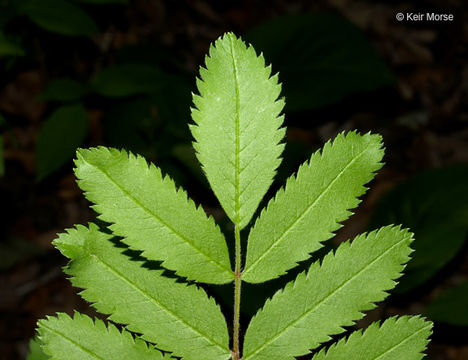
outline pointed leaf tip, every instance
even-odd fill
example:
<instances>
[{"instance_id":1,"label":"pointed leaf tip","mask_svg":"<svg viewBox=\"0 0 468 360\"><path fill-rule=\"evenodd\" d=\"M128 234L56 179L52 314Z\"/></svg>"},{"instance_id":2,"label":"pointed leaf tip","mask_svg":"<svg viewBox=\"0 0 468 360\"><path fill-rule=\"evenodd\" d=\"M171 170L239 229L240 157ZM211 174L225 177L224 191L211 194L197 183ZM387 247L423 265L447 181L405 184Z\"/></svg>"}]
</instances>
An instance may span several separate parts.
<instances>
[{"instance_id":1,"label":"pointed leaf tip","mask_svg":"<svg viewBox=\"0 0 468 360\"><path fill-rule=\"evenodd\" d=\"M67 359L72 360L95 359L123 359L160 360L164 359L162 353L148 345L140 339L134 339L130 333L125 330L121 331L111 324L107 326L102 320L96 319L92 319L85 315L75 312L73 318L64 313L58 313L56 317L49 317L38 322L38 329L43 345L44 352L52 357L52 359Z\"/></svg>"},{"instance_id":2,"label":"pointed leaf tip","mask_svg":"<svg viewBox=\"0 0 468 360\"><path fill-rule=\"evenodd\" d=\"M305 355L322 343L330 340L331 335L343 333L345 326L350 326L363 317L363 312L374 308L376 303L388 297L387 291L394 287L404 268L404 264L409 260L411 235L407 230L401 230L397 227L389 226L376 231L358 236L352 243L346 242L340 245L334 254L330 253L326 255L321 264L317 262L312 265L307 273L301 273L294 282L288 283L284 289L277 292L253 318L246 332L244 342L244 360L263 360Z\"/></svg>"},{"instance_id":3,"label":"pointed leaf tip","mask_svg":"<svg viewBox=\"0 0 468 360\"><path fill-rule=\"evenodd\" d=\"M418 316L405 316L401 317L392 317L382 323L381 325L377 322L372 323L364 332L360 330L353 332L349 337L344 338L327 349L324 349L314 356L312 360L391 360L395 359L416 360L421 360L424 356L423 352L429 341L428 339L432 332L432 323Z\"/></svg>"},{"instance_id":4,"label":"pointed leaf tip","mask_svg":"<svg viewBox=\"0 0 468 360\"><path fill-rule=\"evenodd\" d=\"M280 189L259 216L249 234L246 262L243 279L248 282L257 283L266 281L282 275L299 262L307 259L311 253L322 247L322 242L331 238L334 232L341 227L340 223L345 220L353 213L349 212L360 203L359 197L367 191L366 184L374 177L375 173L382 165L383 151L381 135L369 134L361 135L355 132L342 132L332 141L327 142L321 151L314 153L308 161L301 165L297 173L288 179L285 187Z\"/></svg>"},{"instance_id":5,"label":"pointed leaf tip","mask_svg":"<svg viewBox=\"0 0 468 360\"><path fill-rule=\"evenodd\" d=\"M200 96L194 97L194 105L199 110L192 113L192 118L195 124L191 129L198 158L213 190L230 219L241 229L248 224L260 201L270 186L280 162L280 157L283 147L279 144L284 136L283 117L279 116L285 103L276 101L279 95L280 87L275 81L271 82L270 71L265 66L263 57L257 55L252 47L247 47L243 41L232 33L227 33L210 46L210 55L206 59L206 71L200 68L200 75L203 81L196 81Z\"/></svg>"},{"instance_id":6,"label":"pointed leaf tip","mask_svg":"<svg viewBox=\"0 0 468 360\"><path fill-rule=\"evenodd\" d=\"M68 237L81 239L77 242L70 238L67 243L82 242L81 251L76 257L74 252L72 259L65 271L70 277L73 285L84 290L79 295L91 303L100 313L109 315L109 320L125 325L128 330L141 334L141 338L157 345L159 349L173 353L188 360L198 360L202 351L206 359L215 360L227 360L229 356L229 336L224 317L215 301L207 296L201 288L181 282L163 275L163 270L157 269L151 270L143 266L144 261L129 258L125 253L126 249L115 246L111 240L113 235L103 233L98 230L81 227L69 232ZM128 356L124 359L139 359L139 357Z\"/></svg>"},{"instance_id":7,"label":"pointed leaf tip","mask_svg":"<svg viewBox=\"0 0 468 360\"><path fill-rule=\"evenodd\" d=\"M115 235L124 237L124 242L133 249L143 251L143 256L151 260L163 261L162 265L182 276L201 282L222 284L230 282L234 279L226 243L220 229L208 219L202 208L196 207L194 203L181 188L177 189L173 180L168 176L162 176L160 169L153 165L149 165L143 157L112 148L99 147L78 151L75 172L78 179L78 184L85 193L86 198L95 204L93 208L98 212L101 220L112 223L111 228Z\"/></svg>"}]
</instances>

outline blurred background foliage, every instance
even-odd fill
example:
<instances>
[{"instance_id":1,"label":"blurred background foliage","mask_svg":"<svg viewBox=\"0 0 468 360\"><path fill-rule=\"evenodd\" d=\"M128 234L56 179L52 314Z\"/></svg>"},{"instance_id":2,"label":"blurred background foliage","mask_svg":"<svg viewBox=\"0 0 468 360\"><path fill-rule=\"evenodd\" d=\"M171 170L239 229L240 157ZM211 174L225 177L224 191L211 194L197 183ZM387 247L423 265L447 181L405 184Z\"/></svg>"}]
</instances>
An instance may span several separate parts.
<instances>
[{"instance_id":1,"label":"blurred background foliage","mask_svg":"<svg viewBox=\"0 0 468 360\"><path fill-rule=\"evenodd\" d=\"M386 146L386 165L373 182L359 209L325 248L284 277L261 286L246 286L243 295L245 329L250 317L273 292L341 242L371 228L399 222L415 231L414 256L394 294L356 326L397 314L423 313L437 323L429 353L432 359L468 359L468 341L465 334L468 326L468 242L468 115L467 14L461 0L403 2L330 0L310 1L250 0L227 2L203 0L0 0L0 190L3 202L0 248L0 359L25 359L37 319L47 314L75 309L94 314L68 283L60 269L66 262L50 244L56 233L73 224L96 220L73 179L73 159L77 147L104 145L127 149L141 154L163 169L218 221L230 242L233 231L214 197L194 155L187 124L190 120L191 92L195 90L195 77L211 42L227 30L236 32L263 54L283 83L287 132L284 158L276 179L261 207L297 168L329 139L344 130L374 131L383 135ZM456 14L454 23L410 23L395 21L396 12L429 10ZM229 319L232 299L230 286L206 288L225 308Z\"/></svg>"}]
</instances>

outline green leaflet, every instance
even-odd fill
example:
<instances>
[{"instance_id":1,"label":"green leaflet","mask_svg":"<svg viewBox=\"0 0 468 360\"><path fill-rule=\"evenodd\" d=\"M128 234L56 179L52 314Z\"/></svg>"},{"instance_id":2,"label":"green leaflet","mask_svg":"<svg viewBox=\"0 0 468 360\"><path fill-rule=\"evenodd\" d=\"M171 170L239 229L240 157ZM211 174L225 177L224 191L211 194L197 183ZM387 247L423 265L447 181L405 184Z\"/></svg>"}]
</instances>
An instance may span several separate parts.
<instances>
[{"instance_id":1,"label":"green leaflet","mask_svg":"<svg viewBox=\"0 0 468 360\"><path fill-rule=\"evenodd\" d=\"M193 94L193 101L196 108L192 110L192 117L196 125L190 127L195 140L194 147L213 190L230 219L241 229L247 225L271 183L280 162L280 157L285 144L279 144L285 133L285 128L280 128L284 117L279 115L284 106L284 99L278 99L281 89L277 75L271 76L271 66L266 67L263 55L257 56L253 47L248 47L231 32L216 41L206 59L206 68L200 68L201 80L196 81L200 96Z\"/></svg>"},{"instance_id":2,"label":"green leaflet","mask_svg":"<svg viewBox=\"0 0 468 360\"><path fill-rule=\"evenodd\" d=\"M124 331L120 332L112 323L107 328L104 322L98 319L93 320L85 315L75 312L74 317L70 318L67 314L60 313L55 317L49 317L38 322L38 330L41 341L44 343L43 347L45 352L51 356L51 359L61 360L65 359L70 360L90 360L101 359L125 360L129 359L148 360L162 360L163 356L160 352L150 347L143 341L139 339L134 339L128 331Z\"/></svg>"},{"instance_id":3,"label":"green leaflet","mask_svg":"<svg viewBox=\"0 0 468 360\"><path fill-rule=\"evenodd\" d=\"M213 299L208 298L204 291L193 285L187 285L162 275L163 270L149 270L143 267L141 261L131 260L109 241L112 236L99 231L96 225L91 224L89 229L82 226L69 230L66 234L62 234L53 242L61 252L72 260L65 272L72 276L72 285L85 289L79 294L86 300L94 303L94 307L103 314L110 314L109 319L118 323L127 324L127 329L141 334L143 339L157 344L158 348L171 352L188 360L199 360L201 352L206 360L224 360L229 358L229 337L223 315Z\"/></svg>"},{"instance_id":4,"label":"green leaflet","mask_svg":"<svg viewBox=\"0 0 468 360\"><path fill-rule=\"evenodd\" d=\"M230 268L230 261L226 243L222 234L212 218L208 218L201 207L196 207L181 188L177 189L173 181L167 176L163 177L160 170L152 164L149 166L144 158L110 148L99 147L88 150L78 150L75 171L79 185L85 192L87 199L96 204L93 208L100 214L99 219L113 223L110 227L114 234L125 238L124 242L134 249L143 251L143 256L149 259L163 261L163 266L189 279L209 283L227 283L233 280L234 276Z\"/></svg>"},{"instance_id":5,"label":"green leaflet","mask_svg":"<svg viewBox=\"0 0 468 360\"><path fill-rule=\"evenodd\" d=\"M421 360L424 356L423 352L429 341L428 339L432 331L432 323L429 322L418 316L405 316L401 317L393 317L387 320L379 327L379 323L372 323L364 332L358 331L353 332L349 337L341 340L330 347L327 351L323 350L314 357L313 360L390 360L398 359L411 360Z\"/></svg>"},{"instance_id":6,"label":"green leaflet","mask_svg":"<svg viewBox=\"0 0 468 360\"><path fill-rule=\"evenodd\" d=\"M322 246L321 242L333 237L333 232L341 227L340 223L348 218L352 213L348 210L357 206L360 202L357 198L368 190L364 185L374 177L374 173L382 166L381 161L384 153L380 136L370 134L360 135L354 132L340 133L333 142L327 142L322 151L318 151L312 155L309 161L300 166L297 175L289 178L285 187L279 190L275 197L261 213L249 235L245 269L243 273L243 280L254 283L266 281L280 276L299 262L308 258L310 253L316 251Z\"/></svg>"},{"instance_id":7,"label":"green leaflet","mask_svg":"<svg viewBox=\"0 0 468 360\"><path fill-rule=\"evenodd\" d=\"M386 291L393 288L396 284L394 280L400 276L411 251L409 245L412 240L412 234L397 227L388 226L376 231L358 236L351 245L348 241L340 245L335 254L329 253L323 260L321 265L317 262L312 265L307 273L302 273L292 282L288 283L284 289L277 292L265 305L252 320L245 335L243 360L291 359L295 356L305 355L312 349L329 340L331 335L343 332L343 326L353 325L355 321L363 317L362 311L370 310L375 307L374 303L381 301L388 295Z\"/></svg>"}]
</instances>

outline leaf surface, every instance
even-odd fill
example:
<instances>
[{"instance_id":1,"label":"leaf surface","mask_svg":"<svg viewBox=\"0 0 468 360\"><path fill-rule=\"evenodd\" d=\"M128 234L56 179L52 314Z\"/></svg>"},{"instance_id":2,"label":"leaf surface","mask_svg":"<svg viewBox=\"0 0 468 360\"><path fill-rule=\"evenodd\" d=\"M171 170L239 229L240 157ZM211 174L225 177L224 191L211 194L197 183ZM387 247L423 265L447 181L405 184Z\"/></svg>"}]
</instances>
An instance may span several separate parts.
<instances>
[{"instance_id":1,"label":"leaf surface","mask_svg":"<svg viewBox=\"0 0 468 360\"><path fill-rule=\"evenodd\" d=\"M334 232L341 227L339 223L347 219L352 213L348 210L357 206L361 200L357 198L368 190L364 185L374 177L374 173L382 166L383 149L380 136L370 134L360 135L354 132L340 133L333 142L327 142L321 151L314 152L309 161L300 166L297 175L289 178L284 189L280 189L260 215L249 234L245 269L243 273L243 280L255 283L266 281L282 275L289 269L297 265L297 262L307 259L310 253L322 247L322 242L331 238Z\"/></svg>"},{"instance_id":2,"label":"leaf surface","mask_svg":"<svg viewBox=\"0 0 468 360\"><path fill-rule=\"evenodd\" d=\"M196 207L181 188L177 189L174 182L167 176L163 177L159 168L148 164L144 158L110 148L101 147L78 151L75 171L79 185L88 199L95 204L93 208L100 214L99 219L112 223L110 227L114 234L125 238L124 242L133 249L143 251L143 256L151 260L163 261L163 266L189 279L209 283L227 283L234 279L226 243L224 237L212 218L208 218L201 207Z\"/></svg>"},{"instance_id":3,"label":"leaf surface","mask_svg":"<svg viewBox=\"0 0 468 360\"><path fill-rule=\"evenodd\" d=\"M128 331L120 331L114 325L110 324L107 327L102 320L97 319L93 320L85 315L75 312L73 319L64 313L57 314L57 317L48 317L38 322L38 330L40 338L43 344L44 351L51 356L51 360L60 360L64 359L71 360L102 360L106 359L121 360L133 359L144 360L163 360L163 355L157 349L151 348L143 341L139 339L134 339Z\"/></svg>"},{"instance_id":4,"label":"leaf surface","mask_svg":"<svg viewBox=\"0 0 468 360\"><path fill-rule=\"evenodd\" d=\"M362 334L362 331L355 331L347 338L341 340L333 345L325 351L325 349L312 358L314 360L392 360L396 359L415 360L421 360L424 356L423 352L429 341L428 339L432 331L432 323L424 320L423 318L416 316L404 316L399 318L394 317L387 320L379 327L379 323L373 322Z\"/></svg>"},{"instance_id":5,"label":"leaf surface","mask_svg":"<svg viewBox=\"0 0 468 360\"><path fill-rule=\"evenodd\" d=\"M378 231L358 236L351 244L347 242L340 245L335 254L331 253L325 256L321 265L317 262L312 265L307 273L301 273L294 282L290 282L284 289L277 292L253 318L246 332L244 343L244 360L291 359L295 356L304 355L324 342L330 340L330 335L338 334L344 331L343 327L352 325L364 316L362 312L375 308L374 302L382 301L389 294L385 293L396 285L395 279L399 277L411 252L409 245L413 239L410 233L397 227L384 227Z\"/></svg>"},{"instance_id":6,"label":"leaf surface","mask_svg":"<svg viewBox=\"0 0 468 360\"><path fill-rule=\"evenodd\" d=\"M150 270L144 267L142 261L131 259L121 252L126 249L116 247L110 240L112 236L99 231L96 225L91 224L89 229L81 225L65 234L61 234L54 243L63 254L73 260L65 272L72 276L71 281L74 286L85 289L79 294L92 304L99 312L110 315L109 320L126 325L128 330L142 334L142 339L156 344L159 349L172 352L177 356L182 357L186 360L199 360L201 353L206 360L224 360L229 358L229 337L224 317L215 301L207 296L205 292L194 285L188 285L162 275L163 270Z\"/></svg>"},{"instance_id":7,"label":"leaf surface","mask_svg":"<svg viewBox=\"0 0 468 360\"><path fill-rule=\"evenodd\" d=\"M194 139L194 147L213 191L230 219L241 229L248 224L260 201L271 184L280 160L284 145L279 143L285 134L285 128L280 128L284 119L280 114L284 105L284 99L278 99L281 90L277 75L271 76L271 66L266 67L263 55L257 56L254 49L246 46L244 42L231 33L217 40L206 58L206 68L200 68L200 79L196 82L200 95L193 95L193 101L196 108L192 109L192 117L195 123L191 128Z\"/></svg>"}]
</instances>

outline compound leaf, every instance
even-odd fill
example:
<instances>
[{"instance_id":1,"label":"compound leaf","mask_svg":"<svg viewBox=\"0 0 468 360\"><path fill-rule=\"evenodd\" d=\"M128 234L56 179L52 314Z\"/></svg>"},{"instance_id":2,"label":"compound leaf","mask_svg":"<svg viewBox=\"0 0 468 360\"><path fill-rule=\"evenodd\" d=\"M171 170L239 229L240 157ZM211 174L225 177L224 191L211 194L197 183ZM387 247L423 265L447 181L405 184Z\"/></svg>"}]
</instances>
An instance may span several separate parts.
<instances>
[{"instance_id":1,"label":"compound leaf","mask_svg":"<svg viewBox=\"0 0 468 360\"><path fill-rule=\"evenodd\" d=\"M353 332L347 339L343 339L333 345L325 351L324 349L314 357L313 360L390 360L398 359L413 360L421 360L424 356L423 352L429 341L428 339L432 331L432 323L425 320L418 316L405 316L401 317L393 317L387 320L379 327L379 323L372 323L364 332L360 331Z\"/></svg>"},{"instance_id":2,"label":"compound leaf","mask_svg":"<svg viewBox=\"0 0 468 360\"><path fill-rule=\"evenodd\" d=\"M346 134L340 133L333 142L326 143L322 151L315 152L307 163L302 164L296 176L290 176L285 187L279 190L275 197L262 212L249 234L246 262L243 279L248 282L257 283L269 280L283 274L299 262L308 258L310 253L322 247L322 242L332 237L334 232L341 227L340 222L346 220L352 213L348 210L357 206L361 200L357 198L368 190L364 185L372 179L375 173L382 165L383 150L380 136L371 134L360 135L354 132Z\"/></svg>"},{"instance_id":3,"label":"compound leaf","mask_svg":"<svg viewBox=\"0 0 468 360\"><path fill-rule=\"evenodd\" d=\"M79 185L85 192L86 198L95 204L93 208L100 214L99 219L113 223L110 227L114 234L125 238L124 242L134 249L143 251L143 256L151 260L163 261L163 266L174 271L179 275L201 282L212 283L227 283L233 280L234 276L232 272L226 243L222 234L212 218L208 218L202 208L196 206L182 189L177 189L174 182L167 176L163 177L159 168L148 164L144 158L110 148L101 147L78 151L75 171Z\"/></svg>"},{"instance_id":4,"label":"compound leaf","mask_svg":"<svg viewBox=\"0 0 468 360\"><path fill-rule=\"evenodd\" d=\"M134 339L128 331L121 331L111 324L107 327L103 321L98 319L93 320L85 315L75 312L73 319L64 313L58 313L56 317L48 317L38 322L38 331L45 352L50 355L52 359L87 360L118 359L160 360L164 359L162 353L150 347L143 341L139 339Z\"/></svg>"},{"instance_id":5,"label":"compound leaf","mask_svg":"<svg viewBox=\"0 0 468 360\"><path fill-rule=\"evenodd\" d=\"M206 58L206 69L201 67L197 85L200 95L193 95L193 101L196 108L192 109L192 117L195 123L191 128L194 139L194 146L212 189L229 217L241 230L248 224L260 201L271 184L285 144L279 144L285 133L285 128L280 128L284 117L279 115L284 106L284 99L278 99L281 89L277 75L271 76L271 66L266 67L263 55L257 56L253 47L247 47L244 42L230 32L223 37L217 40Z\"/></svg>"},{"instance_id":6,"label":"compound leaf","mask_svg":"<svg viewBox=\"0 0 468 360\"><path fill-rule=\"evenodd\" d=\"M176 355L187 360L198 360L203 353L203 359L216 360L224 360L229 358L229 336L224 318L219 308L213 299L208 298L205 292L194 285L188 285L162 275L163 270L150 270L143 267L142 261L131 259L121 252L126 249L116 247L110 240L112 236L99 231L96 225L91 224L89 229L81 225L61 235L53 242L63 254L73 260L65 272L72 276L71 281L74 286L85 289L79 294L92 304L99 312L110 315L109 319L118 323L127 324L127 329L142 334L142 339L155 343L159 349L172 352Z\"/></svg>"},{"instance_id":7,"label":"compound leaf","mask_svg":"<svg viewBox=\"0 0 468 360\"><path fill-rule=\"evenodd\" d=\"M386 291L391 289L397 284L394 280L400 276L411 251L409 245L412 240L412 234L397 227L388 226L376 231L358 236L351 244L347 242L340 245L335 254L331 253L325 256L321 265L317 262L312 265L307 273L302 273L292 282L288 283L284 289L277 292L253 318L246 332L244 344L244 360L287 359L307 354L310 350L329 340L331 335L338 334L344 331L343 326L349 326L364 316L362 312L375 307L374 303L381 301L388 295Z\"/></svg>"}]
</instances>

